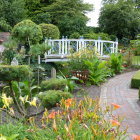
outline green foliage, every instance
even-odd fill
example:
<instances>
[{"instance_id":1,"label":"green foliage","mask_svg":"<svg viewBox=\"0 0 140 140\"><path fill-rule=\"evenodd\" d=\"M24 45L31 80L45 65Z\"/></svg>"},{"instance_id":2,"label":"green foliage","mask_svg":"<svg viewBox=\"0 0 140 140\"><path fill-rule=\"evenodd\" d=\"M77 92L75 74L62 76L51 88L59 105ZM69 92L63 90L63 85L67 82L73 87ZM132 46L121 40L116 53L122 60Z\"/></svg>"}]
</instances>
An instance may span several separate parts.
<instances>
[{"instance_id":1,"label":"green foliage","mask_svg":"<svg viewBox=\"0 0 140 140\"><path fill-rule=\"evenodd\" d=\"M14 136L18 136L13 139L12 140L23 140L26 135L28 134L28 138L31 138L30 134L27 132L27 129L29 129L29 127L25 125L21 124L23 123L17 122L16 125L11 123L7 124L0 125L0 133L4 136L10 138L8 137ZM7 140L11 140L12 139L5 139Z\"/></svg>"},{"instance_id":2,"label":"green foliage","mask_svg":"<svg viewBox=\"0 0 140 140\"><path fill-rule=\"evenodd\" d=\"M132 55L131 60L132 65L138 65L136 66L140 65L140 56L133 56Z\"/></svg>"},{"instance_id":3,"label":"green foliage","mask_svg":"<svg viewBox=\"0 0 140 140\"><path fill-rule=\"evenodd\" d=\"M15 56L17 52L17 41L13 39L10 37L9 37L7 41L2 44L5 46L4 52L2 54L2 60L4 64L6 63L7 64L11 64L11 62Z\"/></svg>"},{"instance_id":4,"label":"green foliage","mask_svg":"<svg viewBox=\"0 0 140 140\"><path fill-rule=\"evenodd\" d=\"M99 19L99 26L102 31L111 35L111 34L115 35L120 39L124 38L122 37L129 38L134 38L140 31L140 21L138 17L140 16L140 12L136 7L135 3L133 1L119 0L118 1L114 0L116 1L106 2L108 3L102 6Z\"/></svg>"},{"instance_id":5,"label":"green foliage","mask_svg":"<svg viewBox=\"0 0 140 140\"><path fill-rule=\"evenodd\" d=\"M140 71L137 71L133 76L131 80L131 87L134 88L139 88L140 86Z\"/></svg>"},{"instance_id":6,"label":"green foliage","mask_svg":"<svg viewBox=\"0 0 140 140\"><path fill-rule=\"evenodd\" d=\"M59 31L58 27L52 24L47 24L43 23L39 25L41 28L43 35L44 38L50 38L51 37L53 39L58 39L60 35L60 31Z\"/></svg>"},{"instance_id":7,"label":"green foliage","mask_svg":"<svg viewBox=\"0 0 140 140\"><path fill-rule=\"evenodd\" d=\"M80 38L80 34L77 32L75 32L71 34L69 38L72 39L79 39Z\"/></svg>"},{"instance_id":8,"label":"green foliage","mask_svg":"<svg viewBox=\"0 0 140 140\"><path fill-rule=\"evenodd\" d=\"M110 58L108 62L110 68L112 72L112 74L116 74L121 72L123 67L122 66L123 61L122 60L122 56L119 54L112 54L111 53Z\"/></svg>"},{"instance_id":9,"label":"green foliage","mask_svg":"<svg viewBox=\"0 0 140 140\"><path fill-rule=\"evenodd\" d=\"M88 78L91 83L92 84L99 85L100 83L105 81L107 76L109 76L109 72L110 72L106 65L107 62L105 61L101 61L96 57L95 56L92 60L88 61L86 59L85 64L87 65L89 73L89 77Z\"/></svg>"},{"instance_id":10,"label":"green foliage","mask_svg":"<svg viewBox=\"0 0 140 140\"><path fill-rule=\"evenodd\" d=\"M49 111L46 109L42 117L39 122L42 127L37 127L36 123L33 118L33 117L28 120L28 122L22 123L15 121L17 122L11 123L5 123L2 125L0 125L0 133L4 136L9 137L15 135L18 137L13 140L40 140L38 139L45 140L54 140L58 139L67 140L71 139L76 140L87 140L88 137L90 139L89 140L93 139L93 138L97 140L106 140L115 139L122 140L126 139L126 134L127 128L122 129L119 125L114 126L111 122L110 118L111 118L114 112L109 106L105 106L105 110L100 107L99 105L99 101L89 98L85 98L81 100L78 103L75 99L69 100L61 100L60 106L60 110L56 111ZM122 119L118 118L115 118L115 121L121 124L122 124ZM66 106L66 101L69 106L69 110ZM94 117L94 122L93 120ZM25 125L28 124L30 125Z\"/></svg>"},{"instance_id":11,"label":"green foliage","mask_svg":"<svg viewBox=\"0 0 140 140\"><path fill-rule=\"evenodd\" d=\"M12 81L12 88L15 94L15 96L18 100L20 96L25 97L27 94L29 97L33 96L32 97L36 95L38 93L38 89L41 89L37 86L32 84L34 83L30 81L31 82L27 81L18 82L16 81ZM6 95L11 95L9 94L10 92L10 87L9 86L5 86L2 91L4 93L6 93Z\"/></svg>"},{"instance_id":12,"label":"green foliage","mask_svg":"<svg viewBox=\"0 0 140 140\"><path fill-rule=\"evenodd\" d=\"M42 9L48 12L49 15L50 13L52 24L57 25L61 33L61 35L68 36L72 34L74 32L80 32L78 33L83 34L86 27L86 22L87 24L88 19L85 13L93 10L93 5L86 3L80 0L67 0L69 1L61 0L51 1L49 5L45 7Z\"/></svg>"},{"instance_id":13,"label":"green foliage","mask_svg":"<svg viewBox=\"0 0 140 140\"><path fill-rule=\"evenodd\" d=\"M44 92L38 95L39 99L41 100L41 104L45 107L48 108L55 107L58 102L59 104L62 99L67 99L72 97L72 95L68 92L64 92L60 90L50 90L45 92Z\"/></svg>"},{"instance_id":14,"label":"green foliage","mask_svg":"<svg viewBox=\"0 0 140 140\"><path fill-rule=\"evenodd\" d=\"M12 65L0 65L0 81L22 81L29 80L29 77L33 76L32 75L31 68L30 70L29 66L23 65L16 65L18 66Z\"/></svg>"},{"instance_id":15,"label":"green foliage","mask_svg":"<svg viewBox=\"0 0 140 140\"><path fill-rule=\"evenodd\" d=\"M42 39L43 38L41 28L33 22L30 20L24 20L20 22L16 25L14 27L12 31L12 37L15 38L21 42L25 44L28 43L30 46L30 44L34 44L39 43Z\"/></svg>"},{"instance_id":16,"label":"green foliage","mask_svg":"<svg viewBox=\"0 0 140 140\"><path fill-rule=\"evenodd\" d=\"M12 27L4 20L6 19L0 18L0 31L7 32L11 31Z\"/></svg>"},{"instance_id":17,"label":"green foliage","mask_svg":"<svg viewBox=\"0 0 140 140\"><path fill-rule=\"evenodd\" d=\"M50 80L42 81L42 82L40 86L41 86L41 90L43 91L48 90L64 90L67 84L67 80L65 79L48 79Z\"/></svg>"},{"instance_id":18,"label":"green foliage","mask_svg":"<svg viewBox=\"0 0 140 140\"><path fill-rule=\"evenodd\" d=\"M39 44L31 45L29 53L30 54L34 56L42 55L50 49L51 47L46 44L48 43L41 43L43 44Z\"/></svg>"},{"instance_id":19,"label":"green foliage","mask_svg":"<svg viewBox=\"0 0 140 140\"><path fill-rule=\"evenodd\" d=\"M85 49L83 50L78 51L80 52L73 53L70 57L70 61L68 61L68 68L70 71L74 71L72 70L77 71L81 71L89 69L88 68L86 64L85 66L85 60L90 60L94 57L95 53L96 52L92 49Z\"/></svg>"},{"instance_id":20,"label":"green foliage","mask_svg":"<svg viewBox=\"0 0 140 140\"><path fill-rule=\"evenodd\" d=\"M56 76L60 79L65 79L67 83L66 84L64 91L68 91L66 92L70 91L68 92L73 92L73 91L76 86L76 85L75 81L80 79L78 79L78 78L73 76L71 77L66 77L60 70L60 72L62 76Z\"/></svg>"},{"instance_id":21,"label":"green foliage","mask_svg":"<svg viewBox=\"0 0 140 140\"><path fill-rule=\"evenodd\" d=\"M13 26L27 17L27 9L25 7L25 1L23 0L0 0L0 17L4 19L8 25L11 25L7 27L9 28L10 26L14 27Z\"/></svg>"},{"instance_id":22,"label":"green foliage","mask_svg":"<svg viewBox=\"0 0 140 140\"><path fill-rule=\"evenodd\" d=\"M50 14L49 14L44 11L36 11L32 14L32 18L31 18L33 22L37 23L35 24L47 23L51 23Z\"/></svg>"},{"instance_id":23,"label":"green foliage","mask_svg":"<svg viewBox=\"0 0 140 140\"><path fill-rule=\"evenodd\" d=\"M110 40L110 38L108 34L104 33L87 33L89 34L85 34L83 35L85 39L93 39L98 40L99 36L101 40Z\"/></svg>"},{"instance_id":24,"label":"green foliage","mask_svg":"<svg viewBox=\"0 0 140 140\"><path fill-rule=\"evenodd\" d=\"M130 46L134 49L130 51L132 51L132 52L135 56L139 56L140 54L140 40L138 39L136 40L130 40Z\"/></svg>"}]
</instances>

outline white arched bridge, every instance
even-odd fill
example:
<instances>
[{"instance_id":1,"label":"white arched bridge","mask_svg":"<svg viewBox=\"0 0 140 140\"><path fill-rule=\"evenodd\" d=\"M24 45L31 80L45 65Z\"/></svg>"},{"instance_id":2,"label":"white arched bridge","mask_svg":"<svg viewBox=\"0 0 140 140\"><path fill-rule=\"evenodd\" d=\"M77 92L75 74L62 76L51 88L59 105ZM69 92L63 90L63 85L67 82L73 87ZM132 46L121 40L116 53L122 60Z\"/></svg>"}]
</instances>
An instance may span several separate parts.
<instances>
[{"instance_id":1,"label":"white arched bridge","mask_svg":"<svg viewBox=\"0 0 140 140\"><path fill-rule=\"evenodd\" d=\"M82 49L89 48L95 48L96 53L98 53L99 54L101 58L105 58L109 57L109 54L113 53L117 53L118 51L118 42L117 38L116 41L109 41L103 40L97 39L99 40L85 39L81 38L81 39L67 39L62 38L64 39L57 39L59 40L53 39L49 39L45 41L51 48L48 52L45 53L45 62L51 62L64 61L68 61L68 56L72 53L77 52Z\"/></svg>"}]
</instances>

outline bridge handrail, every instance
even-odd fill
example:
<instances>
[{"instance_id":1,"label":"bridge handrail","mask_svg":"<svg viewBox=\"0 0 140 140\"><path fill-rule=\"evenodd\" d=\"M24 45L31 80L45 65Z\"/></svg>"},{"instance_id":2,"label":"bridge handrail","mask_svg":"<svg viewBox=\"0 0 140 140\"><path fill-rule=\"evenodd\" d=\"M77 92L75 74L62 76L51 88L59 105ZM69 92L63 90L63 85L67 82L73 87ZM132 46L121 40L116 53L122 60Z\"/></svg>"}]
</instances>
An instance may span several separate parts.
<instances>
[{"instance_id":1,"label":"bridge handrail","mask_svg":"<svg viewBox=\"0 0 140 140\"><path fill-rule=\"evenodd\" d=\"M45 41L91 41L98 42L111 43L118 43L118 41L110 41L104 40L100 40L86 39L48 39Z\"/></svg>"},{"instance_id":2,"label":"bridge handrail","mask_svg":"<svg viewBox=\"0 0 140 140\"><path fill-rule=\"evenodd\" d=\"M118 40L114 41L100 40L101 39L96 40L92 39L82 39L84 38L76 39L71 39L64 38L60 39L46 39L45 42L49 45L53 47L47 52L47 55L49 55L53 54L53 49L56 49L56 45L57 43L58 52L56 52L56 56L57 54L61 55L66 54L66 55L70 53L70 48L72 48L72 44L70 44L74 42L76 43L75 46L76 47L75 50L76 52L80 50L81 49L88 47L88 42L93 42L91 46L97 48L95 49L102 57L104 54L104 46L106 49L108 45L109 47L110 53L117 53L118 51Z\"/></svg>"}]
</instances>

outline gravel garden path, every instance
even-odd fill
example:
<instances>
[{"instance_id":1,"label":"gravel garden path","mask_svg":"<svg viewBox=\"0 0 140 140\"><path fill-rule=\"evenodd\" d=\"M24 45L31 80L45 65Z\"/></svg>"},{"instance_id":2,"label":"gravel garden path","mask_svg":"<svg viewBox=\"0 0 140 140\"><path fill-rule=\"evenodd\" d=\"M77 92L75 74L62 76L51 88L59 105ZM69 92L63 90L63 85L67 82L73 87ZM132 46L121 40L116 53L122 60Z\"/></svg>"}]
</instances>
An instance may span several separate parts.
<instances>
[{"instance_id":1,"label":"gravel garden path","mask_svg":"<svg viewBox=\"0 0 140 140\"><path fill-rule=\"evenodd\" d=\"M109 106L111 103L115 103L121 105L121 108L117 109L114 113L116 115L120 115L124 117L125 118L122 123L121 126L124 127L128 126L129 127L128 130L129 138L128 136L127 140L133 139L129 136L132 134L140 135L140 102L138 99L138 90L136 89L131 89L130 86L131 79L135 71L131 72L129 72L119 75L118 75L113 78L109 79L106 83L102 85L101 89L101 93L100 100L102 105L107 103Z\"/></svg>"}]
</instances>

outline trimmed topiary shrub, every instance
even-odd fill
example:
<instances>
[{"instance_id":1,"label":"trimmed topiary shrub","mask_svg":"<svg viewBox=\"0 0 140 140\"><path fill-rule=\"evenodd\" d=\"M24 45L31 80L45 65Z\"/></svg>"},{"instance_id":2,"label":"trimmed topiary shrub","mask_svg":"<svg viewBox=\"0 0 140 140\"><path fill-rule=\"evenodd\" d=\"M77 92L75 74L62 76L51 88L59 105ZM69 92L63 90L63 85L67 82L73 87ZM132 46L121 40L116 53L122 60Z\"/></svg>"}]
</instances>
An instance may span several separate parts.
<instances>
[{"instance_id":1,"label":"trimmed topiary shrub","mask_svg":"<svg viewBox=\"0 0 140 140\"><path fill-rule=\"evenodd\" d=\"M30 44L34 44L39 43L39 40L40 42L43 38L42 32L40 26L36 25L35 23L30 20L24 20L15 25L12 31L12 37L16 38L17 39L21 42L25 44L25 43L29 43L30 41Z\"/></svg>"},{"instance_id":2,"label":"trimmed topiary shrub","mask_svg":"<svg viewBox=\"0 0 140 140\"><path fill-rule=\"evenodd\" d=\"M12 65L0 65L0 81L22 81L29 80L29 76L32 76L32 73L30 68L28 67L30 66L24 65L16 65L18 66Z\"/></svg>"},{"instance_id":3,"label":"trimmed topiary shrub","mask_svg":"<svg viewBox=\"0 0 140 140\"><path fill-rule=\"evenodd\" d=\"M41 28L43 35L44 39L45 37L50 38L51 37L53 39L58 39L60 35L60 31L59 31L58 27L52 24L48 24L42 23L43 24L39 24L39 25Z\"/></svg>"},{"instance_id":4,"label":"trimmed topiary shrub","mask_svg":"<svg viewBox=\"0 0 140 140\"><path fill-rule=\"evenodd\" d=\"M67 79L48 79L50 80L42 81L42 82L40 86L41 86L41 90L43 91L50 90L64 90L65 86L66 88L67 83Z\"/></svg>"},{"instance_id":5,"label":"trimmed topiary shrub","mask_svg":"<svg viewBox=\"0 0 140 140\"><path fill-rule=\"evenodd\" d=\"M63 97L65 99L72 98L72 95L68 92L64 92L60 90L48 90L50 91L46 91L38 95L38 96L41 101L41 103L44 107L48 108L55 107L58 102L59 104L62 99Z\"/></svg>"},{"instance_id":6,"label":"trimmed topiary shrub","mask_svg":"<svg viewBox=\"0 0 140 140\"><path fill-rule=\"evenodd\" d=\"M131 87L134 88L139 88L140 86L140 70L136 72L133 76L131 80Z\"/></svg>"}]
</instances>

